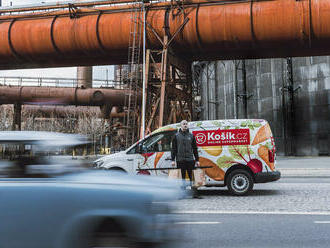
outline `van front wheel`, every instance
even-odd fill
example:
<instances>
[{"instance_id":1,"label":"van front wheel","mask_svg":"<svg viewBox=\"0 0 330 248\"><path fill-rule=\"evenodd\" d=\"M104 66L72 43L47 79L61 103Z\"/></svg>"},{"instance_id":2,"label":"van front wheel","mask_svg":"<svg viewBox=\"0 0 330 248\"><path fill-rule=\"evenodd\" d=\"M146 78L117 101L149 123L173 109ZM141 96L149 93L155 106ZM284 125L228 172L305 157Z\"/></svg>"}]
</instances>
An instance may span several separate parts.
<instances>
[{"instance_id":1,"label":"van front wheel","mask_svg":"<svg viewBox=\"0 0 330 248\"><path fill-rule=\"evenodd\" d=\"M228 175L227 182L227 187L231 194L239 196L248 194L253 188L253 179L250 173L246 171L241 169L238 169L233 171Z\"/></svg>"}]
</instances>

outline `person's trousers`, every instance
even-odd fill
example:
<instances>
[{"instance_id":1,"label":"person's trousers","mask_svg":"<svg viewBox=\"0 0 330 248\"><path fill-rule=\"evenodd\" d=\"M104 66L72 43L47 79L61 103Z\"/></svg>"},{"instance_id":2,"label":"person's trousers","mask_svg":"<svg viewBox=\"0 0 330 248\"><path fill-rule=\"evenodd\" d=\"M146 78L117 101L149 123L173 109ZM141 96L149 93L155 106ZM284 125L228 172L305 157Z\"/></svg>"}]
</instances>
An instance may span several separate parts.
<instances>
[{"instance_id":1,"label":"person's trousers","mask_svg":"<svg viewBox=\"0 0 330 248\"><path fill-rule=\"evenodd\" d=\"M188 176L190 180L191 189L193 197L196 198L200 198L198 194L197 188L193 187L193 175L192 175L194 167L195 167L195 161L177 161L177 168L180 168L181 170L182 178L184 181L185 177L187 171L188 175Z\"/></svg>"},{"instance_id":2,"label":"person's trousers","mask_svg":"<svg viewBox=\"0 0 330 248\"><path fill-rule=\"evenodd\" d=\"M187 172L189 178L191 183L193 182L192 173L195 165L195 161L177 161L177 168L181 169L182 180L183 178L184 180Z\"/></svg>"}]
</instances>

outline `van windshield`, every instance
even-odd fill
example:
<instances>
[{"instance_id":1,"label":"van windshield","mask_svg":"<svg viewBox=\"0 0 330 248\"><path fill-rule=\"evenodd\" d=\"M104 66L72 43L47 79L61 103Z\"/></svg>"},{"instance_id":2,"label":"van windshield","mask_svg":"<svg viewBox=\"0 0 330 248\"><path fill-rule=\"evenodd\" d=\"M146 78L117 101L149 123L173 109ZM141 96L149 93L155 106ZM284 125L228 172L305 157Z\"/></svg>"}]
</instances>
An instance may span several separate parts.
<instances>
[{"instance_id":1,"label":"van windshield","mask_svg":"<svg viewBox=\"0 0 330 248\"><path fill-rule=\"evenodd\" d=\"M165 131L167 132L163 132L157 133L146 138L138 143L126 153L128 154L132 154L137 153L137 148L140 143L141 149L140 153L145 153L160 152L171 151L171 145L174 134L175 135L176 131Z\"/></svg>"},{"instance_id":2,"label":"van windshield","mask_svg":"<svg viewBox=\"0 0 330 248\"><path fill-rule=\"evenodd\" d=\"M142 152L144 153L157 152L162 152L171 151L171 145L174 134L175 136L176 131L166 131L168 132L164 132L158 133L154 135L149 138L144 140L142 144Z\"/></svg>"}]
</instances>

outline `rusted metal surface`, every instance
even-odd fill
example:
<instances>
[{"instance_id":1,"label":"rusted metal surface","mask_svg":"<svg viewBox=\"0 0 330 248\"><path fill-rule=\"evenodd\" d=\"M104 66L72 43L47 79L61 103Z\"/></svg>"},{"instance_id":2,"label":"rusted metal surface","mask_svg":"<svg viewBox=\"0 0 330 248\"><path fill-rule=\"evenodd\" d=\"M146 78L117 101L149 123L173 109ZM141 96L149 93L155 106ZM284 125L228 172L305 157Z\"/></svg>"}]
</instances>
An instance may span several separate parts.
<instances>
[{"instance_id":1,"label":"rusted metal surface","mask_svg":"<svg viewBox=\"0 0 330 248\"><path fill-rule=\"evenodd\" d=\"M42 116L45 117L49 118L54 117L58 118L77 117L81 115L85 115L97 117L102 118L124 118L125 114L126 113L122 112L119 113L113 108L110 114L110 116L104 116L101 111L102 110L98 107L94 107L78 106L79 107L71 106L43 106L27 105L23 105L22 107L22 111L24 115Z\"/></svg>"},{"instance_id":2,"label":"rusted metal surface","mask_svg":"<svg viewBox=\"0 0 330 248\"><path fill-rule=\"evenodd\" d=\"M178 36L174 37L172 44L178 54L189 60L204 60L250 58L300 56L325 55L330 54L330 14L330 2L326 0L305 0L297 1L289 0L257 1L221 1L209 2L192 0L185 4L183 9L175 8L169 8L170 3L163 3L148 5L147 18L148 24L147 43L150 49L160 49L162 45L154 32L163 38L166 32L170 40L186 18L190 18ZM70 18L67 11L52 13L45 12L43 17L20 18L12 19L2 16L3 20L0 24L0 68L22 68L109 64L127 64L130 19L132 6L125 6L103 7L92 9L80 9L78 18Z\"/></svg>"},{"instance_id":3,"label":"rusted metal surface","mask_svg":"<svg viewBox=\"0 0 330 248\"><path fill-rule=\"evenodd\" d=\"M124 106L125 102L125 94L128 94L127 90L103 89L97 89L93 88L89 89L73 88L45 87L0 87L0 104L13 104L17 103L26 104L51 105L65 105L88 106L101 106L105 105L114 106ZM138 102L141 103L141 93L138 96Z\"/></svg>"},{"instance_id":4,"label":"rusted metal surface","mask_svg":"<svg viewBox=\"0 0 330 248\"><path fill-rule=\"evenodd\" d=\"M93 67L92 67L80 66L82 67L77 67L77 86L83 88L92 88L93 86L92 81L93 83Z\"/></svg>"}]
</instances>

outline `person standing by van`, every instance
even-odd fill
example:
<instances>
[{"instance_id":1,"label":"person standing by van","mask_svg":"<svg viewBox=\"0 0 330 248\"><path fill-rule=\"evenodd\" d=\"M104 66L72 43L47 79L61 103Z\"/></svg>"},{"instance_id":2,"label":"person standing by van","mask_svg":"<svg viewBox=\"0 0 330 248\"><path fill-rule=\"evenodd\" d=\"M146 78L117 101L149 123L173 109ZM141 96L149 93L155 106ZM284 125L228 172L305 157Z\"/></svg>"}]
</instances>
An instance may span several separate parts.
<instances>
[{"instance_id":1,"label":"person standing by van","mask_svg":"<svg viewBox=\"0 0 330 248\"><path fill-rule=\"evenodd\" d=\"M199 158L196 141L194 135L189 132L188 126L188 122L184 119L180 124L180 128L173 138L172 142L171 157L173 168L177 163L177 168L181 169L181 173L183 181L187 171L191 186L193 182L192 175L195 164L199 167ZM202 198L198 194L196 187L192 187L193 197L196 198Z\"/></svg>"}]
</instances>

